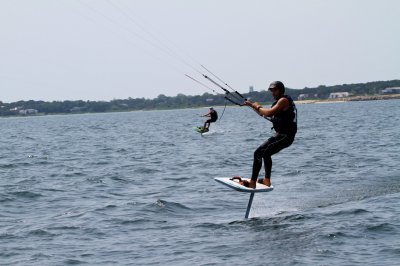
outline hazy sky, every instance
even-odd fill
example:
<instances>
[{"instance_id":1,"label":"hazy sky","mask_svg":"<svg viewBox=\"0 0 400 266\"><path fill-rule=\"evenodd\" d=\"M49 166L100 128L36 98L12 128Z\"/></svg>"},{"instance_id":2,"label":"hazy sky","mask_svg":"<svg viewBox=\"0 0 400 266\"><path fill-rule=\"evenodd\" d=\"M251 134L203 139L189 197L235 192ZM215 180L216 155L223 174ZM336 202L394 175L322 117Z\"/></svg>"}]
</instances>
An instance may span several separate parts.
<instances>
[{"instance_id":1,"label":"hazy sky","mask_svg":"<svg viewBox=\"0 0 400 266\"><path fill-rule=\"evenodd\" d=\"M115 98L140 97L153 98L160 94L175 95L179 93L190 94L201 94L208 91L182 75L188 73L207 83L188 63L198 69L199 61L240 91L247 91L250 84L258 90L264 89L272 80L282 80L287 87L295 88L396 79L400 79L400 0L279 0L274 1L260 0L67 0L0 0L0 100L6 102L21 100L63 100L67 99L108 100Z\"/></svg>"}]
</instances>

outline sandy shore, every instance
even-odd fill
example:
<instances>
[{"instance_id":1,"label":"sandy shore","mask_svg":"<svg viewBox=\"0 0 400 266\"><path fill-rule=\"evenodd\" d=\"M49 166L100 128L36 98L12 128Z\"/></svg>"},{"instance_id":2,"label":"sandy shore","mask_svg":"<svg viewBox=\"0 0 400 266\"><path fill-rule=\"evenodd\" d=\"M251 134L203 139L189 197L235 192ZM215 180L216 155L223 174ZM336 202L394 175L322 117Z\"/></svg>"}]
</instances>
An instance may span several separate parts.
<instances>
[{"instance_id":1,"label":"sandy shore","mask_svg":"<svg viewBox=\"0 0 400 266\"><path fill-rule=\"evenodd\" d=\"M335 103L339 102L358 101L362 101L379 100L383 100L400 99L400 94L391 94L389 95L373 95L357 96L353 96L344 98L330 99L325 99L305 100L300 100L294 102L297 104L303 104L324 103Z\"/></svg>"}]
</instances>

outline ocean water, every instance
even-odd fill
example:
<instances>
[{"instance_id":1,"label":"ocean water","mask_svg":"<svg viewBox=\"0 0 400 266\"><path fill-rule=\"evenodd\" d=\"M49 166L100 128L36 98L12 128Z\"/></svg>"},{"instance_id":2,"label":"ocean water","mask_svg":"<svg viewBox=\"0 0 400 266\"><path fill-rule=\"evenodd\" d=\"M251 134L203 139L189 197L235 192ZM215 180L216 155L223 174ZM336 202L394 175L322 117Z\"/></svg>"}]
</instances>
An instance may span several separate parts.
<instances>
[{"instance_id":1,"label":"ocean water","mask_svg":"<svg viewBox=\"0 0 400 266\"><path fill-rule=\"evenodd\" d=\"M299 129L295 144L273 157L273 172L272 181L275 188L273 192L256 194L249 220L243 219L249 194L234 191L213 181L213 177L238 175L250 176L253 152L271 134L269 122L259 117L248 108L228 108L221 121L212 125L210 132L201 136L192 129L203 122L199 116L208 110L203 109L52 116L0 119L0 265L357 265L400 265L400 100L299 105Z\"/></svg>"}]
</instances>

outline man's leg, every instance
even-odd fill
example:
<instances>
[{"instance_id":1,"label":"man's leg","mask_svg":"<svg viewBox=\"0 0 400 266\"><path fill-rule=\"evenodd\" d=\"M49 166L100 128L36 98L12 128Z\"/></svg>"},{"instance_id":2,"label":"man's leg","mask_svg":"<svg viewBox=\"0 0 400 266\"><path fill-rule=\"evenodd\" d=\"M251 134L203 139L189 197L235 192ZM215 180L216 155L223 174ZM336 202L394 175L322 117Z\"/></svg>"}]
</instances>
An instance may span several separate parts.
<instances>
[{"instance_id":1,"label":"man's leg","mask_svg":"<svg viewBox=\"0 0 400 266\"><path fill-rule=\"evenodd\" d=\"M211 122L212 121L208 120L205 122L205 125L208 125L204 128L209 129L209 127Z\"/></svg>"},{"instance_id":2,"label":"man's leg","mask_svg":"<svg viewBox=\"0 0 400 266\"><path fill-rule=\"evenodd\" d=\"M266 179L261 182L269 187L271 185L270 181L272 165L272 161L271 156L276 153L292 144L294 138L288 138L287 135L277 134L279 135L274 136L270 138L265 142L257 148L257 149L254 153L254 157L252 175L251 180L249 186L251 188L255 188L259 173L261 169L262 165L262 160L264 159L266 173L265 175Z\"/></svg>"},{"instance_id":3,"label":"man's leg","mask_svg":"<svg viewBox=\"0 0 400 266\"><path fill-rule=\"evenodd\" d=\"M267 186L271 186L270 177L271 179L272 163L272 159L270 155L265 154L264 156L264 160L265 176L263 179L260 179L260 183L261 183Z\"/></svg>"},{"instance_id":4,"label":"man's leg","mask_svg":"<svg viewBox=\"0 0 400 266\"><path fill-rule=\"evenodd\" d=\"M270 142L271 138L258 147L254 153L254 157L252 173L251 181L250 182L250 186L251 188L255 188L256 187L256 183L262 166L262 162L265 149L267 148Z\"/></svg>"},{"instance_id":5,"label":"man's leg","mask_svg":"<svg viewBox=\"0 0 400 266\"><path fill-rule=\"evenodd\" d=\"M263 157L264 161L265 175L264 179L261 179L260 182L267 186L271 186L271 180L270 182L271 177L272 167L272 160L271 156L277 153L283 149L290 146L293 142L293 138L291 138L286 135L281 134L276 136L275 136L273 142L272 140L264 151Z\"/></svg>"},{"instance_id":6,"label":"man's leg","mask_svg":"<svg viewBox=\"0 0 400 266\"><path fill-rule=\"evenodd\" d=\"M217 121L215 120L211 120L210 122L209 120L208 130L209 128L211 124L211 123L215 123Z\"/></svg>"}]
</instances>

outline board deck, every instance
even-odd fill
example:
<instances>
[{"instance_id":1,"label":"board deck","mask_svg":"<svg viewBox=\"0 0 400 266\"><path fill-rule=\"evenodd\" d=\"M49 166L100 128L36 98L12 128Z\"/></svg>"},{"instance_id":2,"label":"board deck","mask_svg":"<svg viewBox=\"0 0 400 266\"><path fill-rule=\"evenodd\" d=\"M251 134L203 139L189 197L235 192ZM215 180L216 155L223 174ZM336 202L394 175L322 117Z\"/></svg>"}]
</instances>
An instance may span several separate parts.
<instances>
[{"instance_id":1,"label":"board deck","mask_svg":"<svg viewBox=\"0 0 400 266\"><path fill-rule=\"evenodd\" d=\"M237 181L231 180L230 179L232 178L226 177L217 177L213 179L215 180L215 181L227 186L237 191L244 192L252 193L265 192L269 192L273 190L273 186L269 187L259 183L256 184L256 188L255 189L249 188L239 184ZM251 179L244 179L242 180L247 180L249 181Z\"/></svg>"},{"instance_id":2,"label":"board deck","mask_svg":"<svg viewBox=\"0 0 400 266\"><path fill-rule=\"evenodd\" d=\"M197 132L202 134L205 133L209 131L208 129L204 130L203 127L194 127L194 130Z\"/></svg>"}]
</instances>

